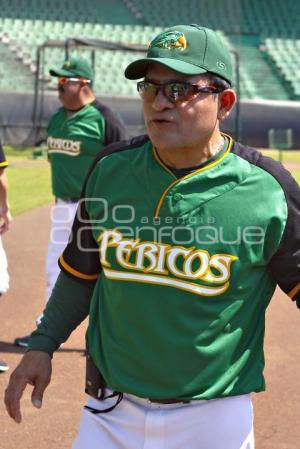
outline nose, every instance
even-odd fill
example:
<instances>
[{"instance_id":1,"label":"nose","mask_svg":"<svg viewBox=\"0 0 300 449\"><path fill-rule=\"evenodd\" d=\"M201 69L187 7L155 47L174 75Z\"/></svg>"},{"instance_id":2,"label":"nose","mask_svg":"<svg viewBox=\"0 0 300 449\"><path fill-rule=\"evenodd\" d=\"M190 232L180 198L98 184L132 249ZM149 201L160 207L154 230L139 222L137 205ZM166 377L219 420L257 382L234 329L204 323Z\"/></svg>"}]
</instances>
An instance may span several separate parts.
<instances>
[{"instance_id":1,"label":"nose","mask_svg":"<svg viewBox=\"0 0 300 449\"><path fill-rule=\"evenodd\" d=\"M160 111L165 109L169 109L174 107L174 104L163 94L163 90L159 88L154 99L152 103L152 108L157 111Z\"/></svg>"}]
</instances>

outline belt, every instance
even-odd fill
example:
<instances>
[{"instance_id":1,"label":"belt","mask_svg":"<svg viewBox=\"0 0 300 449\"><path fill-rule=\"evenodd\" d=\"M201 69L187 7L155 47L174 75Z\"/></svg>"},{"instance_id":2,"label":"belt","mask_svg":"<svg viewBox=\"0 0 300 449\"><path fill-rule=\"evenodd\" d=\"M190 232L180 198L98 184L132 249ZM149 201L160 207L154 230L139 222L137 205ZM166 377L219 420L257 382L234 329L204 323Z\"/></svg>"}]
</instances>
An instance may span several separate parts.
<instances>
[{"instance_id":1,"label":"belt","mask_svg":"<svg viewBox=\"0 0 300 449\"><path fill-rule=\"evenodd\" d=\"M117 399L115 403L111 406L105 409L99 410L87 405L84 408L94 414L98 414L107 413L111 411L122 401L123 397L123 393L119 392L113 392L109 395L105 397L100 398L95 396L94 394L90 394L87 390L86 392L90 395L98 400L104 400L108 398L112 398L117 396ZM152 403L165 404L189 403L190 401L179 400L174 398L164 399L148 398L147 400Z\"/></svg>"},{"instance_id":2,"label":"belt","mask_svg":"<svg viewBox=\"0 0 300 449\"><path fill-rule=\"evenodd\" d=\"M191 401L187 400L180 400L173 398L164 399L148 398L149 401L153 403L168 404L184 403L188 403Z\"/></svg>"}]
</instances>

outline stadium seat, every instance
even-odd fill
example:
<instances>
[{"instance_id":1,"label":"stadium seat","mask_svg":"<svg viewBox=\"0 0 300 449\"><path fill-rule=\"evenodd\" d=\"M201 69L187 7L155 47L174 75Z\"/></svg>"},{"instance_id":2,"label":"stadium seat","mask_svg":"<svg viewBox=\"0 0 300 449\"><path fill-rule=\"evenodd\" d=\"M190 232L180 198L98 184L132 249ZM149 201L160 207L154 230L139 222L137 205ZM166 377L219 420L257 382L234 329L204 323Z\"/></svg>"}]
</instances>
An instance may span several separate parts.
<instances>
[{"instance_id":1,"label":"stadium seat","mask_svg":"<svg viewBox=\"0 0 300 449\"><path fill-rule=\"evenodd\" d=\"M269 58L274 64L279 75L285 82L292 93L294 99L300 99L300 64L299 59L300 39L296 40L280 38L266 38L264 44L265 49Z\"/></svg>"},{"instance_id":2,"label":"stadium seat","mask_svg":"<svg viewBox=\"0 0 300 449\"><path fill-rule=\"evenodd\" d=\"M62 41L62 48L45 49L43 71L47 75L50 67L60 65L65 58L63 43L66 39L100 39L105 41L147 45L164 27L179 23L197 23L217 29L229 46L235 49L240 56L241 70L240 97L245 98L286 99L298 97L299 70L298 55L300 48L300 40L294 40L295 36L299 31L300 3L293 0L227 0L225 8L223 0L188 0L184 3L180 0L131 0L127 3L122 0L102 0L99 8L99 0L64 0L63 4L57 0L1 0L0 19L0 42L8 52L8 65L12 67L17 64L19 77L24 77L24 83L33 86L34 74L37 64L37 47L50 40ZM135 86L124 80L123 71L127 64L137 57L136 53L104 50L95 50L96 77L95 89L102 93L109 92L117 92L126 95L136 95ZM91 59L92 51L78 46L69 50ZM56 85L50 80L46 87L52 88ZM6 80L10 86L12 80Z\"/></svg>"}]
</instances>

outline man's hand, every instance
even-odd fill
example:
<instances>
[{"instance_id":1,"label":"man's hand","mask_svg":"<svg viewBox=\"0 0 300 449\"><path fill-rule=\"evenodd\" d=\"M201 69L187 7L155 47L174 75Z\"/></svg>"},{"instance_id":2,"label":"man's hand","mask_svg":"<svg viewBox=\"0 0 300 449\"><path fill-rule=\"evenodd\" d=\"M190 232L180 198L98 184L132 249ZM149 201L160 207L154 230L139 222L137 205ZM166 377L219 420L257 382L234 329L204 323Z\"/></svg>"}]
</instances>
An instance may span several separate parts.
<instances>
[{"instance_id":1,"label":"man's hand","mask_svg":"<svg viewBox=\"0 0 300 449\"><path fill-rule=\"evenodd\" d=\"M5 209L0 209L0 235L1 235L8 231L10 224L10 223L12 220L11 214L9 209L7 208L3 208Z\"/></svg>"},{"instance_id":2,"label":"man's hand","mask_svg":"<svg viewBox=\"0 0 300 449\"><path fill-rule=\"evenodd\" d=\"M52 369L51 359L50 355L45 352L39 351L28 351L23 357L20 363L10 376L10 380L7 388L5 392L5 403L8 414L15 422L20 423L22 419L20 407L20 400L25 389L28 383L34 387L32 392L31 399L33 405L37 408L41 408L44 391L50 382Z\"/></svg>"}]
</instances>

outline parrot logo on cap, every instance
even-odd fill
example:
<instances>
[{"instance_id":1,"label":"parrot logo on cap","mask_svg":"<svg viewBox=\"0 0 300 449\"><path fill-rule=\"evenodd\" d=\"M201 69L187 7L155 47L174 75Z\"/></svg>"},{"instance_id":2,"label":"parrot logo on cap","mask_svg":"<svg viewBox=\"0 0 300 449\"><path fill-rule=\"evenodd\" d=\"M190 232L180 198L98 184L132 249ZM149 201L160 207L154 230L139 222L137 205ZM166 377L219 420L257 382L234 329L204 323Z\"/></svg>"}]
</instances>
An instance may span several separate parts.
<instances>
[{"instance_id":1,"label":"parrot logo on cap","mask_svg":"<svg viewBox=\"0 0 300 449\"><path fill-rule=\"evenodd\" d=\"M172 49L176 48L182 50L186 49L187 43L186 38L182 32L174 31L171 31L159 34L156 38L154 38L150 44L149 48L158 47L168 49Z\"/></svg>"},{"instance_id":2,"label":"parrot logo on cap","mask_svg":"<svg viewBox=\"0 0 300 449\"><path fill-rule=\"evenodd\" d=\"M63 65L63 68L67 69L71 67L71 62L70 61L66 61Z\"/></svg>"}]
</instances>

